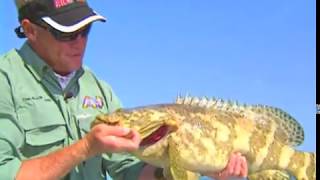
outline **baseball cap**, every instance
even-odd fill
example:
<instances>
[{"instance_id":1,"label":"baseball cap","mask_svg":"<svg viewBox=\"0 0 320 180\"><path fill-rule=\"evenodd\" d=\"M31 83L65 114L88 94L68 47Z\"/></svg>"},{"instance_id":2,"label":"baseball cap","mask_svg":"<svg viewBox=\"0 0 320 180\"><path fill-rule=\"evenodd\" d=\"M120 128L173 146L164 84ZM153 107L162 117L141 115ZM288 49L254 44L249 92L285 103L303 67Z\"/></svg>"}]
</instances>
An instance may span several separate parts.
<instances>
[{"instance_id":1,"label":"baseball cap","mask_svg":"<svg viewBox=\"0 0 320 180\"><path fill-rule=\"evenodd\" d=\"M18 10L19 17L19 21L22 21L24 19L28 19L32 22L37 22L42 21L44 22L56 30L61 32L68 33L74 32L91 23L95 21L100 21L105 22L107 19L100 15L92 9L89 6L86 0L15 0L16 5Z\"/></svg>"}]
</instances>

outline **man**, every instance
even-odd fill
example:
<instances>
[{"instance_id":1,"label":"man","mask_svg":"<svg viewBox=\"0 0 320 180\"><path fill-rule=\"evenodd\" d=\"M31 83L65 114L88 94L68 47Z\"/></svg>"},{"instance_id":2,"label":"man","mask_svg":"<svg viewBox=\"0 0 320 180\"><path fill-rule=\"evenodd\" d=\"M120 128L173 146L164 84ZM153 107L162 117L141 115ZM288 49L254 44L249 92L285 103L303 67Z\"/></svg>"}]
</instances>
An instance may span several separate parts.
<instances>
[{"instance_id":1,"label":"man","mask_svg":"<svg viewBox=\"0 0 320 180\"><path fill-rule=\"evenodd\" d=\"M28 38L21 49L10 51L0 58L0 175L1 179L31 179L35 180L60 179L80 180L105 179L106 171L115 179L152 179L155 168L142 162L128 154L116 152L129 152L139 148L140 136L136 131L124 128L107 126L102 124L90 129L90 123L97 114L111 112L121 107L120 102L109 85L99 79L87 68L82 66L82 61L91 25L96 21L105 21L105 18L93 11L84 0L73 1L69 0L15 0L19 15L20 26L15 30L19 38ZM240 154L233 154L227 167L223 172L211 176L222 179L230 175L246 176L247 172L246 161Z\"/></svg>"}]
</instances>

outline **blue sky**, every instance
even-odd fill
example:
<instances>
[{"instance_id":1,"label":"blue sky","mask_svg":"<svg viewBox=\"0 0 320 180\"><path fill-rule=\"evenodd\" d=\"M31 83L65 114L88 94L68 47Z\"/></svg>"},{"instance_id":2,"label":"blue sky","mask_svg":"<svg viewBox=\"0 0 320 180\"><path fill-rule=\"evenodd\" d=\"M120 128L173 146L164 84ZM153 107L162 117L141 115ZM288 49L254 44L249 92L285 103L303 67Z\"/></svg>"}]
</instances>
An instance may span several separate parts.
<instances>
[{"instance_id":1,"label":"blue sky","mask_svg":"<svg viewBox=\"0 0 320 180\"><path fill-rule=\"evenodd\" d=\"M108 23L95 23L91 32L85 57L85 62L100 78L105 80L111 85L126 107L132 107L150 104L172 102L179 93L184 94L188 93L195 96L205 96L236 100L249 104L265 104L281 108L297 119L305 129L305 143L297 149L309 151L315 151L316 143L316 91L315 74L316 70L315 9L315 0L264 0L260 1L248 0L239 1L191 0L131 1L133 0L112 1L90 0L91 6L98 12L108 18ZM16 12L13 1L0 0L0 55L13 48L19 48L24 41L17 38L12 30L18 25Z\"/></svg>"}]
</instances>

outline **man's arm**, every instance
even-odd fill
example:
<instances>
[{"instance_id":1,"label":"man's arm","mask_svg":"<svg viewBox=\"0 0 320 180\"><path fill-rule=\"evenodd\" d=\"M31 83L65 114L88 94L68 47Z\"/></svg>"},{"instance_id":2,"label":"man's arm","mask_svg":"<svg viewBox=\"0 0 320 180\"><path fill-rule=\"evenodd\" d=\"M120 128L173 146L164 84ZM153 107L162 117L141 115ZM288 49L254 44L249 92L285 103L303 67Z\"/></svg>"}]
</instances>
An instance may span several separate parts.
<instances>
[{"instance_id":1,"label":"man's arm","mask_svg":"<svg viewBox=\"0 0 320 180\"><path fill-rule=\"evenodd\" d=\"M17 180L31 179L38 180L36 179L50 180L59 179L63 177L74 167L81 162L86 159L87 156L85 140L81 140L76 143L70 146L52 153L46 156L36 158L24 161L23 161L21 166L16 177Z\"/></svg>"},{"instance_id":2,"label":"man's arm","mask_svg":"<svg viewBox=\"0 0 320 180\"><path fill-rule=\"evenodd\" d=\"M125 128L117 127L113 127L102 124L94 127L85 137L74 144L67 147L54 152L46 156L41 157L23 161L21 167L18 172L16 179L18 180L22 179L47 180L60 179L65 176L68 172L78 164L87 159L93 156L106 152L112 152L131 151L137 149L140 142L140 138L137 132Z\"/></svg>"}]
</instances>

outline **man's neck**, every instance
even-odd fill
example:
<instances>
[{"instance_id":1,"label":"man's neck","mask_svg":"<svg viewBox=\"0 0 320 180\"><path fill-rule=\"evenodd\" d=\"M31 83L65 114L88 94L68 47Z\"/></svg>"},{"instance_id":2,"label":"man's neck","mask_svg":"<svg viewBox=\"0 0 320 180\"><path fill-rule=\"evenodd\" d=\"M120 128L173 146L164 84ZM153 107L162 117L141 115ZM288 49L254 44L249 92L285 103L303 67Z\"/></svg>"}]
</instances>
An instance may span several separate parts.
<instances>
[{"instance_id":1,"label":"man's neck","mask_svg":"<svg viewBox=\"0 0 320 180\"><path fill-rule=\"evenodd\" d=\"M70 81L74 76L76 72L77 71L72 71L71 73L64 75L59 74L55 72L54 73L57 78L60 85L62 89L65 89L68 84Z\"/></svg>"}]
</instances>

